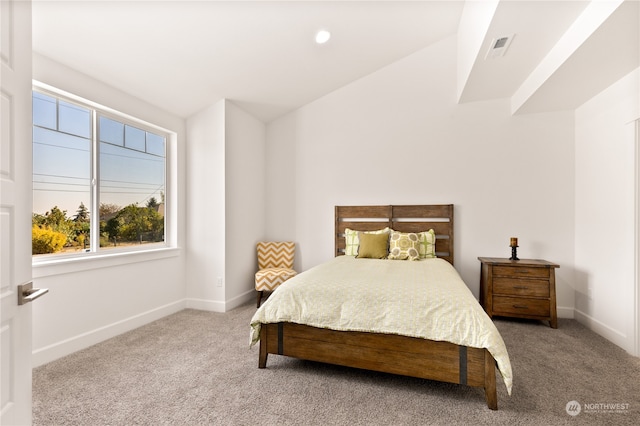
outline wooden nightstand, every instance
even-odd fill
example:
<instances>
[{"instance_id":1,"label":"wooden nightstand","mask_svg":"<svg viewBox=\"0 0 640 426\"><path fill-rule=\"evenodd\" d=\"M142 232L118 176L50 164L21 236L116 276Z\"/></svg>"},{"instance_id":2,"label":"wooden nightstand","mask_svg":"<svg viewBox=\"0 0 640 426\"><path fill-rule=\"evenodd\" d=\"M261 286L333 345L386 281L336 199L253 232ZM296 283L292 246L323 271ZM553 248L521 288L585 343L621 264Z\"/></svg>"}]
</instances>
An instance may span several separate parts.
<instances>
[{"instance_id":1,"label":"wooden nightstand","mask_svg":"<svg viewBox=\"0 0 640 426\"><path fill-rule=\"evenodd\" d=\"M555 269L560 266L545 260L529 259L524 259L513 261L506 258L498 258L478 257L481 263L480 302L489 317L499 316L547 320L552 328L557 328L556 292L555 287Z\"/></svg>"}]
</instances>

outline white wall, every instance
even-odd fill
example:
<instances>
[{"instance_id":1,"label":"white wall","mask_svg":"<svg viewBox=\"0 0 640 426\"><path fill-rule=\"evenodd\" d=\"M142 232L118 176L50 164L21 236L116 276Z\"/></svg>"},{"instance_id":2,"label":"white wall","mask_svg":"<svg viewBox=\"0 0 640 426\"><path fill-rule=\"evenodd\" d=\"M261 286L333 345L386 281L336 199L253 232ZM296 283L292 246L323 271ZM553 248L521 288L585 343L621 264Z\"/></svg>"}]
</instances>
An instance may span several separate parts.
<instances>
[{"instance_id":1,"label":"white wall","mask_svg":"<svg viewBox=\"0 0 640 426\"><path fill-rule=\"evenodd\" d=\"M478 296L479 270L478 256L509 256L509 236L519 237L521 258L542 258L561 264L557 277L559 316L572 316L573 300L574 124L572 112L511 116L508 99L457 105L455 37L451 37L346 86L269 124L267 134L267 198L279 201L268 205L267 229L298 240L299 269L304 270L330 258L333 252L334 205L455 203L456 267L473 292ZM291 196L285 196L282 189L292 189Z\"/></svg>"},{"instance_id":2,"label":"white wall","mask_svg":"<svg viewBox=\"0 0 640 426\"><path fill-rule=\"evenodd\" d=\"M257 267L255 243L264 237L265 223L265 125L229 101L222 100L188 119L188 141L187 238L187 307L223 312L233 308L254 297L254 275Z\"/></svg>"},{"instance_id":3,"label":"white wall","mask_svg":"<svg viewBox=\"0 0 640 426\"><path fill-rule=\"evenodd\" d=\"M187 174L187 266L186 277L187 307L224 312L225 291L223 285L225 273L225 101L221 100L188 119L187 124L188 133L187 160L188 167Z\"/></svg>"},{"instance_id":4,"label":"white wall","mask_svg":"<svg viewBox=\"0 0 640 426\"><path fill-rule=\"evenodd\" d=\"M297 114L292 113L268 124L266 128L265 176L266 181L265 188L267 201L265 212L265 220L266 224L265 239L272 241L296 241L296 183L297 169L296 124ZM304 248L297 244L294 265L295 271L301 271L302 266L301 258L304 254Z\"/></svg>"},{"instance_id":5,"label":"white wall","mask_svg":"<svg viewBox=\"0 0 640 426\"><path fill-rule=\"evenodd\" d=\"M640 69L637 69L586 103L576 110L576 147L575 152L576 172L575 210L576 318L631 353L634 351L634 262L636 254L634 250L635 210L634 202L635 138L635 119L640 118Z\"/></svg>"},{"instance_id":6,"label":"white wall","mask_svg":"<svg viewBox=\"0 0 640 426\"><path fill-rule=\"evenodd\" d=\"M255 286L254 279L257 268L256 243L265 237L265 188L265 151L266 125L250 115L231 102L226 102L226 178L225 182L226 234L226 281L225 285L227 310L239 305L250 297L255 297Z\"/></svg>"},{"instance_id":7,"label":"white wall","mask_svg":"<svg viewBox=\"0 0 640 426\"><path fill-rule=\"evenodd\" d=\"M173 249L160 254L140 254L127 256L125 260L115 257L96 260L75 261L60 265L37 266L33 268L34 287L49 288L50 292L33 304L33 363L37 366L184 308L184 252L179 249ZM184 147L185 125L183 120L133 97L39 55L35 54L33 64L34 79L176 132L177 142L172 148L171 157L177 162L178 170L184 170ZM180 173L168 176L175 190L168 194L174 206L171 215L184 216L184 175ZM183 243L184 223L177 223L177 229L172 234L179 248Z\"/></svg>"}]
</instances>

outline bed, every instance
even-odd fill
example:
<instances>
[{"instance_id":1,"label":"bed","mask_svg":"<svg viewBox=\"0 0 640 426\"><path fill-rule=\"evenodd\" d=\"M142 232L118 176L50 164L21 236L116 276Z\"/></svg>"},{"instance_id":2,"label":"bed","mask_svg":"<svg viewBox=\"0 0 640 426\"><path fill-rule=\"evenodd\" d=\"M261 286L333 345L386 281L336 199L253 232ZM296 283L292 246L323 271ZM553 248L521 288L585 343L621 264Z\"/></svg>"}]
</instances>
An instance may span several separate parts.
<instances>
[{"instance_id":1,"label":"bed","mask_svg":"<svg viewBox=\"0 0 640 426\"><path fill-rule=\"evenodd\" d=\"M335 258L300 274L279 287L255 314L251 321L251 345L259 343L259 368L266 368L268 353L345 366L484 388L487 407L497 410L496 365L510 395L512 381L510 364L502 338L453 267L454 259L454 224L453 205L412 205L408 206L335 206ZM415 233L434 229L436 259L402 260L356 259L348 245L347 231L372 232L387 228L404 233ZM432 295L424 298L439 301L438 308L470 319L450 320L438 311L427 308L413 292L426 293L422 285L433 286L437 298ZM400 309L390 313L376 310L383 300ZM413 318L429 310L429 320ZM368 281L376 291L361 291ZM327 311L337 311L336 320L330 320ZM319 306L320 312L311 313Z\"/></svg>"}]
</instances>

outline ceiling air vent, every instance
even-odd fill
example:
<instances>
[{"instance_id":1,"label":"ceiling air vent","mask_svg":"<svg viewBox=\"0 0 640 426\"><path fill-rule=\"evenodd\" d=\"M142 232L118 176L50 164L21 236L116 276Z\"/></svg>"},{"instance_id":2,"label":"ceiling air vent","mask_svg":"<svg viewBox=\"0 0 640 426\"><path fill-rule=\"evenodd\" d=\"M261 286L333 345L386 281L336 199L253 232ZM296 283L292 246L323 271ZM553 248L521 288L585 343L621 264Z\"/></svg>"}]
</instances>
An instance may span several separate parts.
<instances>
[{"instance_id":1,"label":"ceiling air vent","mask_svg":"<svg viewBox=\"0 0 640 426\"><path fill-rule=\"evenodd\" d=\"M485 59L494 58L504 56L515 34L512 34L507 36L496 38L492 40L489 50L486 55Z\"/></svg>"}]
</instances>

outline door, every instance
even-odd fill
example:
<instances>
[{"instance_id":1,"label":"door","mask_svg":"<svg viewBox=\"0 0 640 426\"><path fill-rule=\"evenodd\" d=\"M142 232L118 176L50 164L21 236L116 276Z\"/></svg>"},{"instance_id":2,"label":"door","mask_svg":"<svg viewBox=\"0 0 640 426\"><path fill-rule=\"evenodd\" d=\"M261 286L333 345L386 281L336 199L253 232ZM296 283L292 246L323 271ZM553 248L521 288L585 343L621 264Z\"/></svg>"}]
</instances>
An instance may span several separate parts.
<instances>
[{"instance_id":1,"label":"door","mask_svg":"<svg viewBox=\"0 0 640 426\"><path fill-rule=\"evenodd\" d=\"M635 304L635 342L632 355L640 357L640 116L635 122L635 143L634 147L635 151L635 245L635 284L635 293L636 297Z\"/></svg>"},{"instance_id":2,"label":"door","mask_svg":"<svg viewBox=\"0 0 640 426\"><path fill-rule=\"evenodd\" d=\"M18 286L31 281L31 237L30 233L32 212L31 105L32 68L31 61L31 2L22 0L0 0L0 7L0 224L0 298L1 302L0 345L1 382L0 395L0 425L19 425L31 423L31 304L18 305Z\"/></svg>"}]
</instances>

